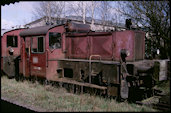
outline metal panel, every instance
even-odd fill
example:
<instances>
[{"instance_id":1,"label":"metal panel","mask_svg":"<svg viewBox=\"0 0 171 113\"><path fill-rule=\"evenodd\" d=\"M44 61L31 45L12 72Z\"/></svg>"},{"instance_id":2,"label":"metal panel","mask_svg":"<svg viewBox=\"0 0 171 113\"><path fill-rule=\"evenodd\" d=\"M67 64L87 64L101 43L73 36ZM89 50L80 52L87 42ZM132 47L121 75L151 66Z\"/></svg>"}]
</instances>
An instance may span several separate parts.
<instances>
[{"instance_id":1,"label":"metal panel","mask_svg":"<svg viewBox=\"0 0 171 113\"><path fill-rule=\"evenodd\" d=\"M112 38L112 33L106 33L102 32L96 33L98 32L95 32L91 33L87 33L89 34L81 33L76 33L71 35L67 35L66 41L67 45L67 57L70 58L78 58L89 59L90 55L99 55L103 58L101 59L112 59L113 55L113 51ZM95 58L97 57L92 57Z\"/></svg>"},{"instance_id":2,"label":"metal panel","mask_svg":"<svg viewBox=\"0 0 171 113\"><path fill-rule=\"evenodd\" d=\"M143 34L139 32L135 32L135 60L140 60L144 59L144 35Z\"/></svg>"},{"instance_id":3,"label":"metal panel","mask_svg":"<svg viewBox=\"0 0 171 113\"><path fill-rule=\"evenodd\" d=\"M112 35L108 35L104 36L94 36L90 37L91 43L91 50L90 55L100 55L101 57L101 59L108 59L112 60L112 54L113 56L112 50L113 52L112 47L112 41L113 43L112 39ZM94 58L96 58L95 56Z\"/></svg>"},{"instance_id":4,"label":"metal panel","mask_svg":"<svg viewBox=\"0 0 171 113\"><path fill-rule=\"evenodd\" d=\"M46 77L46 57L45 53L41 53L33 54L32 52L30 60L31 64L30 63L31 67L31 75L42 77ZM37 59L37 62L34 62L34 59Z\"/></svg>"},{"instance_id":5,"label":"metal panel","mask_svg":"<svg viewBox=\"0 0 171 113\"><path fill-rule=\"evenodd\" d=\"M88 37L76 37L74 38L70 38L70 42L69 46L70 52L69 57L72 58L88 58L89 53L88 48L88 46L89 42Z\"/></svg>"},{"instance_id":6,"label":"metal panel","mask_svg":"<svg viewBox=\"0 0 171 113\"><path fill-rule=\"evenodd\" d=\"M103 82L105 82L115 84L119 84L119 80L118 76L119 78L118 73L119 75L118 69L118 65L112 65L104 64L103 67L103 73L102 71L103 75Z\"/></svg>"},{"instance_id":7,"label":"metal panel","mask_svg":"<svg viewBox=\"0 0 171 113\"><path fill-rule=\"evenodd\" d=\"M144 36L143 32L128 30L124 31L118 31L111 33L112 32L108 33L104 34L105 33L92 33L85 35L86 34L79 35L75 34L67 37L67 50L68 48L67 54L68 58L78 58L89 59L90 55L100 55L102 60L114 60L119 61L120 59L120 53L121 49L127 49L130 53L130 55L125 59L128 61L133 61L141 59L145 58L144 57ZM96 59L96 57L92 57L95 59ZM136 35L134 34L137 33ZM136 36L136 40L135 38ZM139 50L140 48L140 52Z\"/></svg>"},{"instance_id":8,"label":"metal panel","mask_svg":"<svg viewBox=\"0 0 171 113\"><path fill-rule=\"evenodd\" d=\"M130 54L126 59L126 60L131 61L135 60L134 59L134 32L132 31L126 30L128 31L122 31L116 32L113 34L114 36L113 38L115 47L114 48L114 54L115 52L114 57L115 55L114 59L118 61L119 59L120 61L120 53L121 49L127 49L130 53Z\"/></svg>"}]
</instances>

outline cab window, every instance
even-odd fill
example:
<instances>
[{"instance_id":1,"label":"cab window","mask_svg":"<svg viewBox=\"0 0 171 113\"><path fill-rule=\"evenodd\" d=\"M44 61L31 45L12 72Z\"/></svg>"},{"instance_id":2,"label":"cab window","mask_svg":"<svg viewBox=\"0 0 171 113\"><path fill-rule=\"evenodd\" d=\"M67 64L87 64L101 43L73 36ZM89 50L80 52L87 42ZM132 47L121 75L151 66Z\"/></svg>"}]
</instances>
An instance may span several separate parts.
<instances>
[{"instance_id":1,"label":"cab window","mask_svg":"<svg viewBox=\"0 0 171 113\"><path fill-rule=\"evenodd\" d=\"M11 46L12 47L18 47L18 37L16 36L7 36L7 47Z\"/></svg>"},{"instance_id":2,"label":"cab window","mask_svg":"<svg viewBox=\"0 0 171 113\"><path fill-rule=\"evenodd\" d=\"M33 53L37 53L44 52L44 37L33 37L31 40L31 48Z\"/></svg>"},{"instance_id":3,"label":"cab window","mask_svg":"<svg viewBox=\"0 0 171 113\"><path fill-rule=\"evenodd\" d=\"M49 48L52 49L56 49L61 48L61 33L51 32L49 32Z\"/></svg>"}]
</instances>

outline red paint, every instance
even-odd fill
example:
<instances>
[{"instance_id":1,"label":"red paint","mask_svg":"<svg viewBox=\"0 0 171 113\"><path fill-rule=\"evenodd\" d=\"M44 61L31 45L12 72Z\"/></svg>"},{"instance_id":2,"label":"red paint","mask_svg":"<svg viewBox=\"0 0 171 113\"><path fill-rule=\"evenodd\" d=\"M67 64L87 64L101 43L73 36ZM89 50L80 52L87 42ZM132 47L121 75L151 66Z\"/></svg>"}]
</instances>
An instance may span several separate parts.
<instances>
[{"instance_id":1,"label":"red paint","mask_svg":"<svg viewBox=\"0 0 171 113\"><path fill-rule=\"evenodd\" d=\"M7 36L17 36L18 37L18 41L17 44L18 42L18 47L12 47L14 50L14 56L16 56L20 55L20 50L21 46L20 42L22 41L20 41L21 37L19 35L20 32L24 30L25 29L15 29L17 30L12 30L5 33L1 39L2 53L2 57L4 57L9 56L8 52L7 41Z\"/></svg>"},{"instance_id":2,"label":"red paint","mask_svg":"<svg viewBox=\"0 0 171 113\"><path fill-rule=\"evenodd\" d=\"M120 59L120 51L121 49L125 49L129 50L130 54L131 55L127 57L127 60L130 61L140 60L144 59L144 55L145 51L144 49L145 45L144 39L145 37L145 33L137 31L125 30L127 31L118 31L110 33L97 33L99 32L93 33L87 34L87 35L76 33L74 35L70 36L70 35L66 38L67 42L67 58L73 58L80 59L78 58L85 59L89 59L90 57L90 55L100 55L102 60L114 60L119 61ZM135 53L135 49L138 47L135 47L135 33L138 33L140 37L137 37L137 40L142 40L138 43L143 43L139 45L137 44L137 46L143 46L141 47L140 47L142 52L139 52ZM136 55L138 55L139 53L139 59L136 59Z\"/></svg>"},{"instance_id":3,"label":"red paint","mask_svg":"<svg viewBox=\"0 0 171 113\"><path fill-rule=\"evenodd\" d=\"M65 49L65 34L63 34L64 32L64 26L57 26L50 29L49 30L46 34L47 35L40 35L44 37L44 52L38 53L30 52L30 53L30 57L26 52L25 48L30 48L30 50L31 52L31 44L33 48L36 48L38 45L36 43L37 42L36 37L40 37L38 36L30 36L25 38L25 41L23 45L23 53L22 58L24 67L23 68L23 72L26 77L31 76L36 76L53 80L54 76L56 76L57 62L58 59L61 59L65 57L64 53ZM49 48L49 32L54 32L61 33L62 37L62 43L61 48L57 49L53 49L55 50ZM31 41L32 38L33 41ZM33 43L31 42L35 42Z\"/></svg>"},{"instance_id":4,"label":"red paint","mask_svg":"<svg viewBox=\"0 0 171 113\"><path fill-rule=\"evenodd\" d=\"M91 36L90 38L91 42L90 45L91 43L90 50L90 55L100 55L101 57L101 59L105 60L109 59L107 60L112 60L112 55L113 53L112 48L113 50L112 45L112 41L113 43L112 39L112 35L107 35L103 36Z\"/></svg>"},{"instance_id":5,"label":"red paint","mask_svg":"<svg viewBox=\"0 0 171 113\"><path fill-rule=\"evenodd\" d=\"M3 57L5 57L9 56L9 50L8 52L9 48L8 46L7 48L7 36L17 36L18 37L17 41L18 39L18 46L16 47L12 47L13 51L14 49L13 55L15 56L19 56L21 53L21 45L22 47L21 42L21 38L19 34L20 32L24 30L25 29L20 28L22 29L15 29L7 32L3 34L2 38L1 39L1 68L3 71ZM22 67L21 63L20 62L20 67Z\"/></svg>"},{"instance_id":6,"label":"red paint","mask_svg":"<svg viewBox=\"0 0 171 113\"><path fill-rule=\"evenodd\" d=\"M100 32L98 33L95 32L91 33L76 33L71 36L69 36L66 38L67 42L67 58L75 58L80 59L78 58L85 59L89 59L90 57L90 55L101 55L102 59L104 60L111 59L113 55L112 50L112 37L111 33Z\"/></svg>"},{"instance_id":7,"label":"red paint","mask_svg":"<svg viewBox=\"0 0 171 113\"><path fill-rule=\"evenodd\" d=\"M28 47L30 47L30 43L28 42L31 42L27 40L31 40L29 39L31 38L27 37L26 36L25 40L25 42L23 38L21 42L22 44L21 51L22 49L21 54L21 62L20 62L22 65L23 66L19 68L22 69L20 71L25 77L29 77L30 73L29 75L30 71L29 61L30 61L29 55L26 51L26 47L30 48Z\"/></svg>"},{"instance_id":8,"label":"red paint","mask_svg":"<svg viewBox=\"0 0 171 113\"><path fill-rule=\"evenodd\" d=\"M116 61L120 60L120 50L123 49L127 49L130 53L130 54L126 59L130 61L135 59L133 58L134 56L134 32L132 31L122 31L120 32L115 32L114 35L115 45L114 49L115 53L114 56L115 60L118 60Z\"/></svg>"},{"instance_id":9,"label":"red paint","mask_svg":"<svg viewBox=\"0 0 171 113\"><path fill-rule=\"evenodd\" d=\"M71 58L82 58L87 59L89 56L89 52L88 48L89 42L89 38L87 37L75 37L73 38L67 38L67 47L68 51L67 49L68 57Z\"/></svg>"},{"instance_id":10,"label":"red paint","mask_svg":"<svg viewBox=\"0 0 171 113\"><path fill-rule=\"evenodd\" d=\"M23 67L22 71L25 76L36 76L45 78L49 80L54 80L58 78L57 71L58 67L59 68L58 64L58 60L61 59L67 58L72 59L89 59L91 55L100 55L102 60L117 61L121 60L120 59L120 51L121 49L125 49L129 50L130 54L127 58L128 61L132 61L136 60L136 54L139 54L139 58L142 59L144 58L144 49L145 45L144 41L145 33L141 32L128 30L124 31L117 31L108 33L104 32L99 32L81 33L65 34L65 30L64 26L60 25L62 26L57 26L50 29L48 31L44 37L44 52L40 53L36 53L30 52L30 55L27 53L25 48L30 48L31 46L31 37L32 37L34 42L37 36L33 36L35 37L30 36L25 38L25 43L23 40L22 53L22 60L21 60ZM62 40L61 43L61 48L55 49L50 49L49 46L49 33L52 32L61 33ZM136 37L138 41L140 39L142 44L140 44L142 51L137 53L135 53L135 33L138 33L140 37ZM33 44L32 47L36 47L39 45ZM93 59L99 59L99 57L93 57ZM142 58L140 58L141 56L142 54Z\"/></svg>"},{"instance_id":11,"label":"red paint","mask_svg":"<svg viewBox=\"0 0 171 113\"><path fill-rule=\"evenodd\" d=\"M57 60L60 59L65 58L65 53L64 55L65 47L65 37L64 30L65 32L64 26L59 26L55 27L49 30L46 35L46 78L49 80L55 80L53 79L57 77L56 73L57 75L56 69L57 71L58 66L57 64ZM62 47L54 50L51 50L49 47L49 32L52 32L61 33L62 39L61 46Z\"/></svg>"}]
</instances>

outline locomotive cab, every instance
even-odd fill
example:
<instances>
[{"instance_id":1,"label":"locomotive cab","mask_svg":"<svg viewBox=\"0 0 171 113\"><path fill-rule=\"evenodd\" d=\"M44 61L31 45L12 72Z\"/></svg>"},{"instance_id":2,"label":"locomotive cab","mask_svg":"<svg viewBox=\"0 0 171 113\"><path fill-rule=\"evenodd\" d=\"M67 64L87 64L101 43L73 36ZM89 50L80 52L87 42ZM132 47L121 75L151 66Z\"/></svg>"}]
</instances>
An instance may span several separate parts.
<instances>
[{"instance_id":1,"label":"locomotive cab","mask_svg":"<svg viewBox=\"0 0 171 113\"><path fill-rule=\"evenodd\" d=\"M64 28L62 25L57 25L55 26L47 26L32 28L26 30L20 33L20 35L24 40L24 42L22 48L22 52L23 50L21 57L23 61L24 65L23 70L23 75L26 77L37 77L45 79L49 79L53 80L53 78L58 77L53 75L57 73L56 72L55 66L57 69L57 61L55 61L59 58L64 58L63 51L62 52L63 47L62 43L64 39L63 40L64 34L63 36Z\"/></svg>"},{"instance_id":2,"label":"locomotive cab","mask_svg":"<svg viewBox=\"0 0 171 113\"><path fill-rule=\"evenodd\" d=\"M19 67L18 65L16 68L15 63L16 58L20 56L21 52L21 44L22 40L20 36L19 35L20 32L24 30L24 28L19 28L21 29L15 29L8 31L4 33L1 39L1 53L2 51L1 56L2 54L1 61L1 69L9 78L13 78L17 73L16 73L16 69L20 68ZM22 67L21 65L20 67Z\"/></svg>"}]
</instances>

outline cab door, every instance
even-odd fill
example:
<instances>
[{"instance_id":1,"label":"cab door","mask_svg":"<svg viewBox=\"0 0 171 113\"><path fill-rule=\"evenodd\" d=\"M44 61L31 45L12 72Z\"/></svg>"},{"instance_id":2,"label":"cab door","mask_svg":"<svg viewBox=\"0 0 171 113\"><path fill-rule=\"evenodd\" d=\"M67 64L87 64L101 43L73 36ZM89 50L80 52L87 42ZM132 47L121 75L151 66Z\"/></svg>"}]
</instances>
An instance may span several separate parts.
<instances>
[{"instance_id":1,"label":"cab door","mask_svg":"<svg viewBox=\"0 0 171 113\"><path fill-rule=\"evenodd\" d=\"M30 62L30 66L31 76L35 76L43 78L47 77L46 76L46 60L45 45L45 36L37 36L35 37L31 37L31 47Z\"/></svg>"},{"instance_id":2,"label":"cab door","mask_svg":"<svg viewBox=\"0 0 171 113\"><path fill-rule=\"evenodd\" d=\"M25 44L23 41L22 52L24 52L20 55L23 55L23 61L22 59L23 69L23 73L25 77L29 77L30 75L30 46L31 48L30 38L28 37L25 38Z\"/></svg>"}]
</instances>

